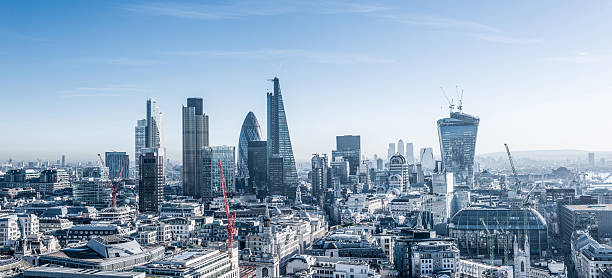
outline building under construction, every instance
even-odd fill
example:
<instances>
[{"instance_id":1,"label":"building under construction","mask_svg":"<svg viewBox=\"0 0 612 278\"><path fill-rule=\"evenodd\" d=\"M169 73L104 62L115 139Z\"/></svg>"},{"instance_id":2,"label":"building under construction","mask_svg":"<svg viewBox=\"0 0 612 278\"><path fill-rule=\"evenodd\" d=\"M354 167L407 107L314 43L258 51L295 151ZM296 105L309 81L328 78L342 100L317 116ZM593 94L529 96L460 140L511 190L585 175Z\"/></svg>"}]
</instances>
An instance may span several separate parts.
<instances>
[{"instance_id":1,"label":"building under construction","mask_svg":"<svg viewBox=\"0 0 612 278\"><path fill-rule=\"evenodd\" d=\"M462 209L453 216L449 225L449 236L456 239L462 256L502 259L506 265L512 259L514 238L523 239L525 234L529 236L531 258L538 258L544 257L548 248L547 226L544 218L535 210L531 208L511 207L497 207L473 206Z\"/></svg>"}]
</instances>

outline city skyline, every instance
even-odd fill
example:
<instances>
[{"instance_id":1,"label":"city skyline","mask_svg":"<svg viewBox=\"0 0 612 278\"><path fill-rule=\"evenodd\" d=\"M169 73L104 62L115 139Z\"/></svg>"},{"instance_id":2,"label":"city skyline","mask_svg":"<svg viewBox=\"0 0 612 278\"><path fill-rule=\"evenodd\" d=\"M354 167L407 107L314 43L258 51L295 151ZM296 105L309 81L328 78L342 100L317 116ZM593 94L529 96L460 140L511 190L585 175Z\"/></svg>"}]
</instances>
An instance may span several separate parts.
<instances>
[{"instance_id":1,"label":"city skyline","mask_svg":"<svg viewBox=\"0 0 612 278\"><path fill-rule=\"evenodd\" d=\"M1 128L9 131L0 138L0 159L33 160L37 158L55 160L66 154L67 161L96 159L96 154L111 150L131 152L134 148L134 121L144 116L142 104L148 96L155 99L164 115L164 144L172 161L181 161L181 107L186 97L202 97L211 117L211 145L235 145L245 112L252 111L263 120L266 105L261 96L272 88L264 80L276 74L283 80L284 96L296 161L308 161L312 153L331 153L336 135L355 134L362 136L362 153L371 158L374 153L385 158L387 144L401 138L415 144L415 149L427 146L439 151L435 122L448 114L440 85L453 97L455 84L464 88L465 111L482 118L475 154L503 152L503 143L509 143L514 150L578 149L593 151L610 151L611 134L590 119L605 118L606 104L612 101L609 91L612 86L607 80L611 58L606 51L612 43L605 28L611 20L606 16L612 8L608 3L596 2L558 6L545 1L526 5L503 3L503 7L472 3L466 9L452 4L402 5L390 2L349 4L344 3L326 4L287 3L275 9L268 4L252 10L234 5L118 2L90 3L76 8L63 1L53 6L8 3L12 12L4 17L0 37L8 42L0 48L0 58L8 67L1 69L0 86L5 106L0 115L8 120ZM284 35L291 30L299 30L291 43L269 45L276 31ZM174 42L161 43L147 32L150 23L163 35L174 34ZM352 116L342 107L361 107L365 116ZM65 31L64 24L77 25L86 17L90 25ZM26 130L36 130L47 138L44 144L38 144L38 136L33 136ZM538 16L537 9L551 9L555 16ZM312 136L312 122L327 122ZM529 23L515 23L515 14L528 18ZM80 9L80 15L65 15L69 8ZM580 20L566 23L561 20L569 15ZM316 18L318 22L308 28L306 18ZM212 26L225 26L230 32L224 34ZM307 41L313 44L312 50L299 47ZM26 99L31 109L26 113L21 110ZM64 12L40 14L45 8ZM227 110L228 100L241 99ZM338 39L332 44L326 45L332 34ZM30 76L37 76L37 82L26 82ZM213 43L196 37L212 38ZM486 17L476 11L489 11ZM359 38L362 32L370 41ZM386 111L395 111L391 118Z\"/></svg>"}]
</instances>

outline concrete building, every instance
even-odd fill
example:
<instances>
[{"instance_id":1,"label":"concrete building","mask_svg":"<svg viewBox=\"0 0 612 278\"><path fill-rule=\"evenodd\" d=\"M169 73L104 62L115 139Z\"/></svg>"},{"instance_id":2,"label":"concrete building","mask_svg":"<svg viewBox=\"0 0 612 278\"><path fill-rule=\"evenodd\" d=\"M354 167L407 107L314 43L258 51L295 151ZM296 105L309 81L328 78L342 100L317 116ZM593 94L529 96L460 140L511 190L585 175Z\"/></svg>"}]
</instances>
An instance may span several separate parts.
<instances>
[{"instance_id":1,"label":"concrete building","mask_svg":"<svg viewBox=\"0 0 612 278\"><path fill-rule=\"evenodd\" d=\"M119 271L107 271L88 269L64 267L44 266L39 266L24 270L23 275L24 278L145 278L145 273L126 271L121 272Z\"/></svg>"},{"instance_id":2,"label":"concrete building","mask_svg":"<svg viewBox=\"0 0 612 278\"><path fill-rule=\"evenodd\" d=\"M144 272L147 277L165 277L188 278L193 278L197 277L204 278L239 278L238 261L237 250L233 250L234 254L231 258L226 251L209 248L207 249L190 249L184 250L161 259L155 260L147 265L136 267L133 271L140 272Z\"/></svg>"},{"instance_id":3,"label":"concrete building","mask_svg":"<svg viewBox=\"0 0 612 278\"><path fill-rule=\"evenodd\" d=\"M41 255L39 258L39 265L50 264L67 267L112 271L127 270L139 265L145 264L162 257L164 253L164 247L160 246L148 247L143 247L134 240L130 240L125 238L114 236L104 236L91 239L85 246L73 248L66 248L57 252Z\"/></svg>"}]
</instances>

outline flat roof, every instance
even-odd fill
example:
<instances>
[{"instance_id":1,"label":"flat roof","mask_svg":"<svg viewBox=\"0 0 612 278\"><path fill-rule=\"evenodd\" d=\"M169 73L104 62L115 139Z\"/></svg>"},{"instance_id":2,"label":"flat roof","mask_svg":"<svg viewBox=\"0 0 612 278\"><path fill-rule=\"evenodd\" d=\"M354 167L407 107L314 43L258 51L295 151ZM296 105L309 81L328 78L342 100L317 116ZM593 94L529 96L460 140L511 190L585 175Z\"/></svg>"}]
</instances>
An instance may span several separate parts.
<instances>
[{"instance_id":1,"label":"flat roof","mask_svg":"<svg viewBox=\"0 0 612 278\"><path fill-rule=\"evenodd\" d=\"M593 204L589 205L566 205L567 208L572 211L612 211L612 204Z\"/></svg>"},{"instance_id":2,"label":"flat roof","mask_svg":"<svg viewBox=\"0 0 612 278\"><path fill-rule=\"evenodd\" d=\"M42 266L30 268L24 271L24 277L116 277L139 278L145 278L145 272L127 272L105 271L94 269L85 269L75 268L61 267Z\"/></svg>"}]
</instances>

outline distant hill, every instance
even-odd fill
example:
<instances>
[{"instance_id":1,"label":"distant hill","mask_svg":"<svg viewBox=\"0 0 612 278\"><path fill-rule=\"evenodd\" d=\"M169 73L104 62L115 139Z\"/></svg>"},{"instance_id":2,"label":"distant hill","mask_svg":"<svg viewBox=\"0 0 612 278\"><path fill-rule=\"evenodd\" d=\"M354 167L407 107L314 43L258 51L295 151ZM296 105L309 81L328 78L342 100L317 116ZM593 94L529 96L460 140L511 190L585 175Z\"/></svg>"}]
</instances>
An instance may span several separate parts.
<instances>
[{"instance_id":1,"label":"distant hill","mask_svg":"<svg viewBox=\"0 0 612 278\"><path fill-rule=\"evenodd\" d=\"M512 151L512 156L516 159L545 160L581 160L585 161L588 160L588 154L592 151L576 150L568 149L566 150L544 150L522 151ZM505 159L507 156L506 152L496 152L492 153L486 153L477 155L477 157L484 158ZM601 158L608 160L612 159L612 151L593 151L595 154L595 158L597 162Z\"/></svg>"}]
</instances>

